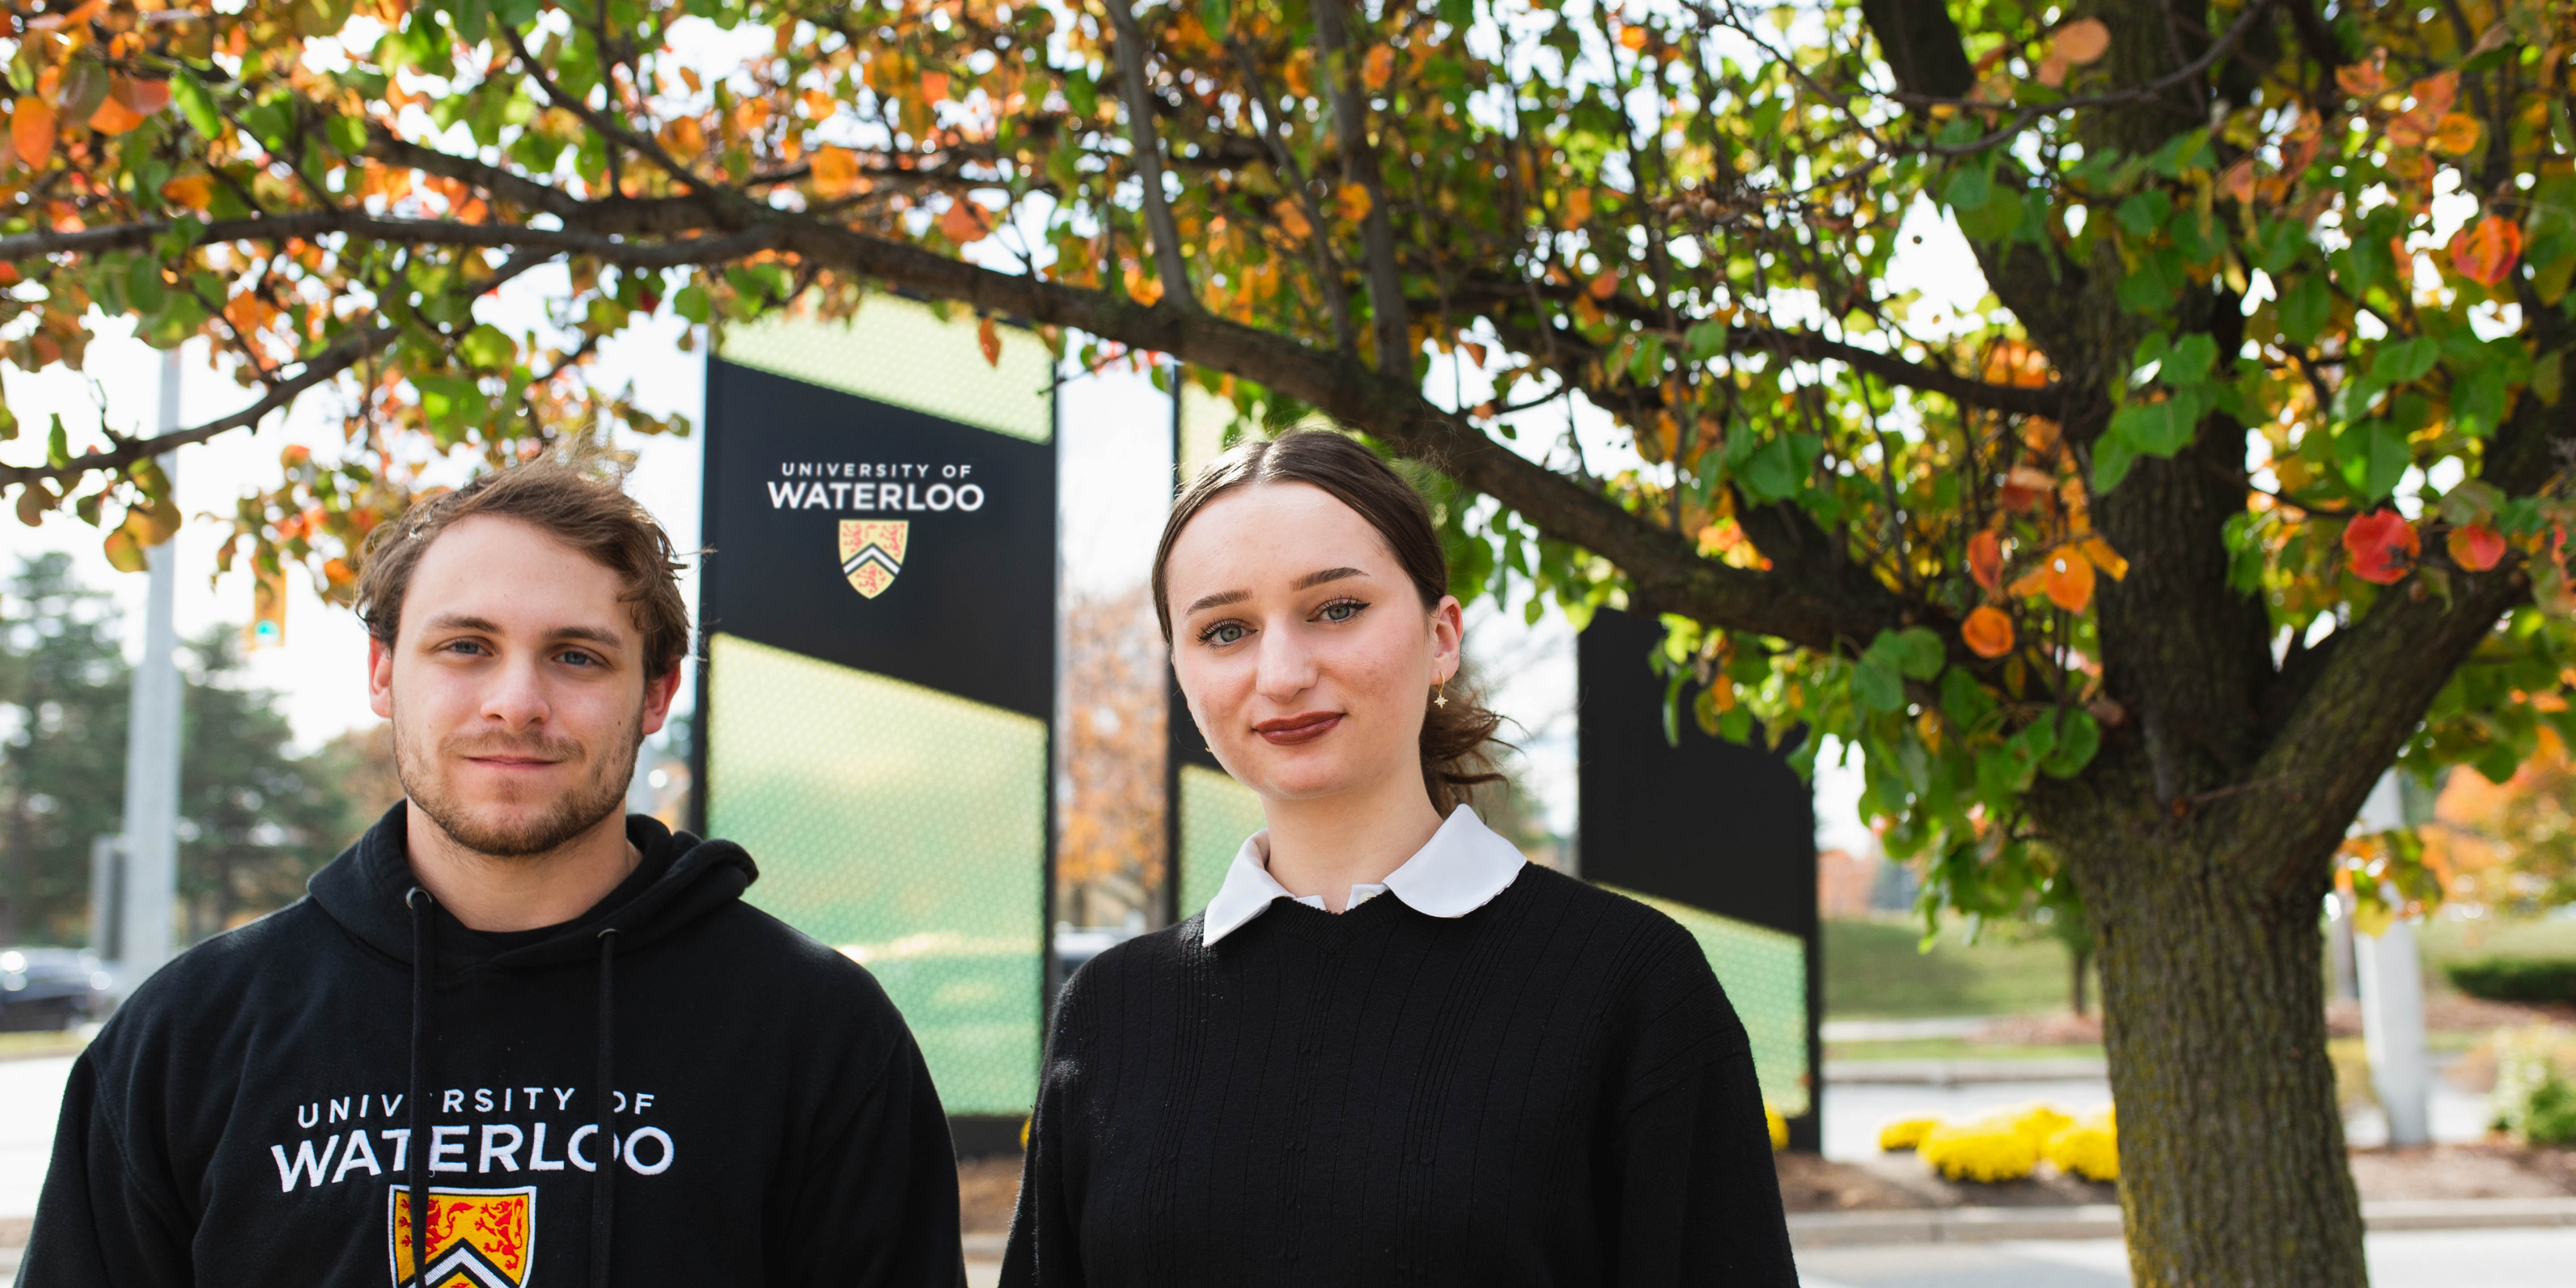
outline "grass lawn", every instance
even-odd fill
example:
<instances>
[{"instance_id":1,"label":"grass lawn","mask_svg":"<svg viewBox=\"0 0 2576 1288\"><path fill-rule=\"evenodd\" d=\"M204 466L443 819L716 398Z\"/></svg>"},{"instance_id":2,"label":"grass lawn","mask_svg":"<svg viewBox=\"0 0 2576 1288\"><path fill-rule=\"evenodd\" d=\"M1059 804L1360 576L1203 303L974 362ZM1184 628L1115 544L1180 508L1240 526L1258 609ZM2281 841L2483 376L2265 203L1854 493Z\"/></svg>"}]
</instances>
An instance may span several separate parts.
<instances>
[{"instance_id":1,"label":"grass lawn","mask_svg":"<svg viewBox=\"0 0 2576 1288\"><path fill-rule=\"evenodd\" d=\"M1825 1044L1825 1056L1831 1060L1983 1060L2103 1058L2105 1049L2099 1043L2073 1043L2058 1045L2017 1045L1978 1043L1965 1038L1838 1042Z\"/></svg>"},{"instance_id":2,"label":"grass lawn","mask_svg":"<svg viewBox=\"0 0 2576 1288\"><path fill-rule=\"evenodd\" d=\"M2473 920L2460 920L2438 917L2422 925L2417 938L2429 989L2452 991L2443 967L2446 963L2495 957L2552 958L2576 958L2576 919L2502 919L2490 916Z\"/></svg>"},{"instance_id":3,"label":"grass lawn","mask_svg":"<svg viewBox=\"0 0 2576 1288\"><path fill-rule=\"evenodd\" d=\"M1921 923L1915 919L1827 920L1822 927L1826 1016L1831 1019L1893 1019L2062 1012L2070 1008L2069 957L2059 941L2023 926L1990 926L1977 945L1966 943L1963 924L1947 925L1928 953L1919 949ZM2098 1002L2098 984L2088 986L2088 1000Z\"/></svg>"}]
</instances>

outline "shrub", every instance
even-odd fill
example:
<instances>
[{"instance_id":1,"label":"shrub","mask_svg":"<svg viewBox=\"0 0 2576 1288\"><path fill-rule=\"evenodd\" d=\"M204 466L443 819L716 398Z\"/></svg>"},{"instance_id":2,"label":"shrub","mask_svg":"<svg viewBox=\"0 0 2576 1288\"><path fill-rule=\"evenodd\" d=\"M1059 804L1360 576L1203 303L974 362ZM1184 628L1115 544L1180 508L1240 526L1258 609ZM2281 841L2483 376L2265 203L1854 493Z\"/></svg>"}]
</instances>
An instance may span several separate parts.
<instances>
[{"instance_id":1,"label":"shrub","mask_svg":"<svg viewBox=\"0 0 2576 1288\"><path fill-rule=\"evenodd\" d=\"M2481 999L2509 1002L2576 1002L2576 958L2521 958L2499 957L2450 963L2445 969L2452 984L2462 992Z\"/></svg>"},{"instance_id":2,"label":"shrub","mask_svg":"<svg viewBox=\"0 0 2576 1288\"><path fill-rule=\"evenodd\" d=\"M2497 1077L2492 1099L2495 1125L2526 1145L2576 1145L2576 1087L2555 1057L2563 1039L2548 1025L2535 1025L2521 1031L2501 1031L2496 1035Z\"/></svg>"}]
</instances>

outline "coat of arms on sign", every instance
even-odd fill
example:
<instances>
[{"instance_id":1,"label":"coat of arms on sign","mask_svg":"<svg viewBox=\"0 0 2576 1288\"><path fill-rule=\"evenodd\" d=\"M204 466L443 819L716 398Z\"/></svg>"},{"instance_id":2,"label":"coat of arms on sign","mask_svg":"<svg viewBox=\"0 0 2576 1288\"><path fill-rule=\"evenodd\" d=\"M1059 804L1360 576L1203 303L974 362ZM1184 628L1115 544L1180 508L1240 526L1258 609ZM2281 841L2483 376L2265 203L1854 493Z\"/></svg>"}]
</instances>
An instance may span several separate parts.
<instances>
[{"instance_id":1,"label":"coat of arms on sign","mask_svg":"<svg viewBox=\"0 0 2576 1288\"><path fill-rule=\"evenodd\" d=\"M909 521L840 520L838 527L838 548L842 571L851 586L863 596L873 599L888 588L901 570L908 536Z\"/></svg>"}]
</instances>

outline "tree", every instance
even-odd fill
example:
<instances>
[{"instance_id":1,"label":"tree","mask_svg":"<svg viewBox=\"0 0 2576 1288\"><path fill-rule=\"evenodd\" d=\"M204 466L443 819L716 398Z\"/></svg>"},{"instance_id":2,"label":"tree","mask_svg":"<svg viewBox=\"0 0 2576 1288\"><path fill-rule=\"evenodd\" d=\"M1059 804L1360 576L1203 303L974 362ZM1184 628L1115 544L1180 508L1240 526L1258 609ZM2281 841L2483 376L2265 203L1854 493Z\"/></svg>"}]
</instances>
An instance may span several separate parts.
<instances>
[{"instance_id":1,"label":"tree","mask_svg":"<svg viewBox=\"0 0 2576 1288\"><path fill-rule=\"evenodd\" d=\"M0 944L86 944L93 837L121 832L130 670L118 648L118 616L108 596L73 581L70 556L54 553L21 561L0 599L0 742L0 897Z\"/></svg>"},{"instance_id":2,"label":"tree","mask_svg":"<svg viewBox=\"0 0 2576 1288\"><path fill-rule=\"evenodd\" d=\"M294 902L313 873L359 835L374 818L347 790L331 757L292 755L292 732L272 692L239 685L242 659L239 628L218 625L190 645L181 776L179 896L191 942Z\"/></svg>"},{"instance_id":3,"label":"tree","mask_svg":"<svg viewBox=\"0 0 2576 1288\"><path fill-rule=\"evenodd\" d=\"M1162 770L1166 724L1164 651L1157 636L1148 590L1141 586L1110 596L1075 596L1067 605L1065 635L1065 739L1058 800L1057 899L1058 919L1079 926L1117 925L1133 910L1152 922L1161 920L1161 881L1166 843Z\"/></svg>"},{"instance_id":4,"label":"tree","mask_svg":"<svg viewBox=\"0 0 2576 1288\"><path fill-rule=\"evenodd\" d=\"M2100 958L2133 1265L2140 1283L2351 1284L2366 1274L2321 1024L2318 910L2351 816L2385 765L2467 763L2501 779L2530 747L2567 652L2568 279L2576 261L2569 11L2540 0L2246 0L1812 1L1763 20L1728 0L1614 8L1549 0L1006 2L992 0L253 1L222 15L98 1L18 17L2 259L25 279L0 305L13 362L80 361L86 307L134 313L152 343L210 335L261 397L222 421L76 452L56 428L41 461L0 467L31 522L62 503L104 528L119 559L177 520L150 456L233 429L344 375L355 409L337 459L289 453L278 487L241 503L230 552L347 587L349 544L404 505L418 463L443 451L502 459L611 422L669 430L581 375L602 339L660 309L719 328L786 308L839 317L885 287L1039 325L1077 361L1165 352L1258 422L1318 412L1444 474L1463 590L1527 579L1580 615L1602 601L1669 615L1664 664L1707 680L1695 714L1731 737L1831 734L1862 750L1891 851L1926 859L1928 900L1978 912L2080 900ZM1926 317L1883 284L1925 203L1959 228L1994 297L1970 317ZM1645 463L1599 478L1576 449L1516 437L1553 400L1607 412ZM542 265L561 276L549 334L510 335L474 314L476 297ZM1436 350L1493 378L1479 406L1426 379Z\"/></svg>"},{"instance_id":5,"label":"tree","mask_svg":"<svg viewBox=\"0 0 2576 1288\"><path fill-rule=\"evenodd\" d=\"M88 943L92 840L122 831L131 670L118 645L120 620L107 594L74 582L69 556L55 553L24 560L7 587L0 642L0 887L0 943ZM179 872L184 942L191 942L301 898L306 878L373 821L343 782L366 782L361 753L296 757L275 693L240 685L239 628L218 625L184 652Z\"/></svg>"}]
</instances>

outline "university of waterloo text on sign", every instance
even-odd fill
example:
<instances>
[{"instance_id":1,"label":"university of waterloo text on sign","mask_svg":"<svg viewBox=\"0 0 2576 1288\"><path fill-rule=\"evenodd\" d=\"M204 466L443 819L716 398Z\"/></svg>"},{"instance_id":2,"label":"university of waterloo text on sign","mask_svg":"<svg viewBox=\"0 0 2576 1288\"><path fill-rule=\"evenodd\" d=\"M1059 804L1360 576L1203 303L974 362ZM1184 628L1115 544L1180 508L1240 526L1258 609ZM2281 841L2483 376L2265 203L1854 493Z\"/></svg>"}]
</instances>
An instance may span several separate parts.
<instances>
[{"instance_id":1,"label":"university of waterloo text on sign","mask_svg":"<svg viewBox=\"0 0 2576 1288\"><path fill-rule=\"evenodd\" d=\"M989 499L972 462L842 462L784 461L777 466L780 477L766 481L767 502L772 509L810 509L870 511L978 511Z\"/></svg>"}]
</instances>

